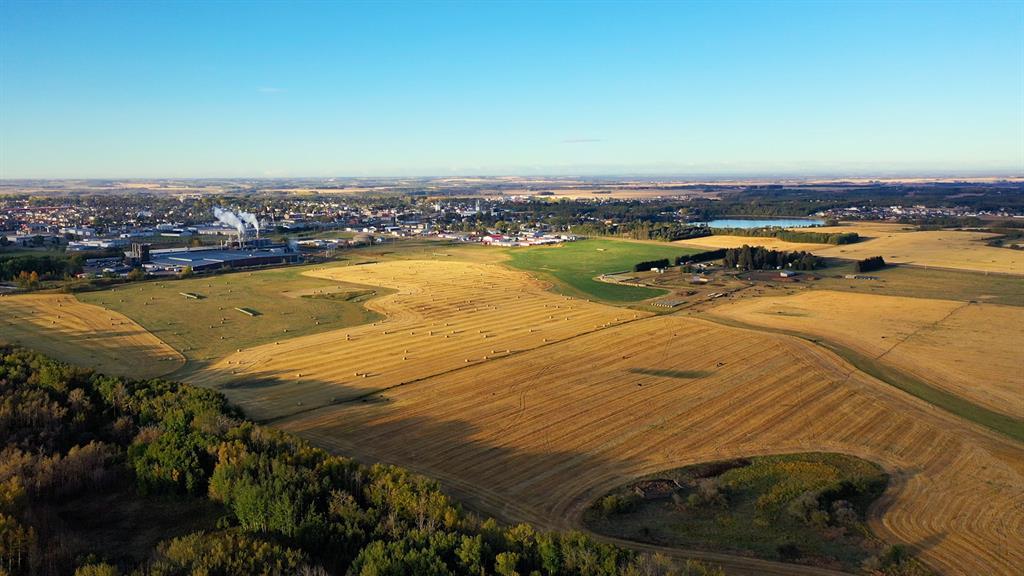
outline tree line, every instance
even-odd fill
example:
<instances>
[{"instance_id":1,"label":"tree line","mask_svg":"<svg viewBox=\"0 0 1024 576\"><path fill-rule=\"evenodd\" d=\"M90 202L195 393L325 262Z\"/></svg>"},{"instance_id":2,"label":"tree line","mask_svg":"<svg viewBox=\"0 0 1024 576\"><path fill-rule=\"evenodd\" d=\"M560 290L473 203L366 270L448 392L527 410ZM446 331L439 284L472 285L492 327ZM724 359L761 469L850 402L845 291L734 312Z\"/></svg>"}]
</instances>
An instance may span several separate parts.
<instances>
[{"instance_id":1,"label":"tree line","mask_svg":"<svg viewBox=\"0 0 1024 576\"><path fill-rule=\"evenodd\" d=\"M773 250L762 247L753 247L745 245L739 248L726 249L722 264L727 268L736 268L742 270L771 270L783 268L798 270L812 270L819 266L821 260L809 252L801 251L790 252Z\"/></svg>"},{"instance_id":2,"label":"tree line","mask_svg":"<svg viewBox=\"0 0 1024 576\"><path fill-rule=\"evenodd\" d=\"M670 264L670 260L667 258L639 262L633 266L633 271L636 272L647 271L656 268L667 268Z\"/></svg>"},{"instance_id":3,"label":"tree line","mask_svg":"<svg viewBox=\"0 0 1024 576\"><path fill-rule=\"evenodd\" d=\"M0 256L0 280L6 281L15 280L24 273L25 275L36 274L37 278L48 279L58 279L81 272L83 261L81 255L42 254L38 255L26 254L7 256Z\"/></svg>"},{"instance_id":4,"label":"tree line","mask_svg":"<svg viewBox=\"0 0 1024 576\"><path fill-rule=\"evenodd\" d=\"M813 243L839 245L855 243L860 240L859 234L853 232L835 233L800 231L795 231L772 227L742 229L740 228L712 228L714 234L747 237L770 237L789 242Z\"/></svg>"},{"instance_id":5,"label":"tree line","mask_svg":"<svg viewBox=\"0 0 1024 576\"><path fill-rule=\"evenodd\" d=\"M669 222L635 220L618 223L588 222L572 225L571 229L572 233L588 236L617 237L638 240L652 240L668 242L703 237L711 235L711 231L708 227L673 221Z\"/></svg>"},{"instance_id":6,"label":"tree line","mask_svg":"<svg viewBox=\"0 0 1024 576\"><path fill-rule=\"evenodd\" d=\"M884 268L886 264L882 256L876 256L856 261L855 266L855 271L858 273L867 272L877 270Z\"/></svg>"},{"instance_id":7,"label":"tree line","mask_svg":"<svg viewBox=\"0 0 1024 576\"><path fill-rule=\"evenodd\" d=\"M710 250L687 255L680 256L675 259L675 265L681 265L692 264L717 260L724 258L728 249L720 249Z\"/></svg>"},{"instance_id":8,"label":"tree line","mask_svg":"<svg viewBox=\"0 0 1024 576\"><path fill-rule=\"evenodd\" d=\"M58 362L23 348L0 347L0 541L0 573L12 575L149 576L262 574L267 575L501 575L718 575L722 572L694 563L678 565L663 557L642 555L595 541L582 533L543 533L526 524L507 526L469 514L442 492L437 482L391 465L366 465L313 447L295 436L248 422L218 392L161 379L140 380L108 376ZM73 553L50 522L41 521L48 506L70 507L122 485L127 499L160 498L162 502L212 501L223 513L214 527L164 539L144 558L125 558L109 547Z\"/></svg>"}]
</instances>

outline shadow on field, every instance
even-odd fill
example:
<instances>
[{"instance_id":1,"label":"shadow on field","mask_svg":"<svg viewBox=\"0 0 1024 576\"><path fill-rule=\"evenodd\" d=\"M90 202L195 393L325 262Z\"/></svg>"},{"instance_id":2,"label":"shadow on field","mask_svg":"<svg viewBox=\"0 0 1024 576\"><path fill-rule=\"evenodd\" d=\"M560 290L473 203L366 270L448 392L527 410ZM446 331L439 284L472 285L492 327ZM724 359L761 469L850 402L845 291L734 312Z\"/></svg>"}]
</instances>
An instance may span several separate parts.
<instances>
[{"instance_id":1,"label":"shadow on field","mask_svg":"<svg viewBox=\"0 0 1024 576\"><path fill-rule=\"evenodd\" d=\"M190 361L185 368L172 376L196 386L211 388L224 394L233 405L243 411L247 418L262 424L272 425L280 420L294 417L320 409L340 404L376 404L390 402L380 394L391 386L382 382L375 386L375 374L367 371L365 376L351 376L352 383L319 380L306 375L279 370L264 370L249 374L237 374L231 369L213 367L213 361Z\"/></svg>"},{"instance_id":2,"label":"shadow on field","mask_svg":"<svg viewBox=\"0 0 1024 576\"><path fill-rule=\"evenodd\" d=\"M711 375L713 372L700 370L681 370L659 369L631 368L629 372L643 375L683 379L691 379L702 378Z\"/></svg>"},{"instance_id":3,"label":"shadow on field","mask_svg":"<svg viewBox=\"0 0 1024 576\"><path fill-rule=\"evenodd\" d=\"M625 483L635 478L639 462L626 457L606 458L594 454L545 448L547 438L518 430L513 424L499 431L485 431L473 423L458 419L445 420L419 415L404 415L401 410L391 409L392 402L378 394L372 402L349 402L276 421L274 426L303 437L315 445L368 464L378 462L397 465L438 480L445 492L476 513L510 523L526 521L553 528L572 528L573 515L566 512L585 507L607 491L607 487ZM500 445L498 436L509 445ZM528 445L519 448L518 441Z\"/></svg>"},{"instance_id":4,"label":"shadow on field","mask_svg":"<svg viewBox=\"0 0 1024 576\"><path fill-rule=\"evenodd\" d=\"M531 521L550 526L556 517L568 528L570 519L562 511L584 507L610 487L631 480L640 463L618 454L614 458L551 447L562 444L566 431L555 425L538 432L534 426L520 426L519 392L482 393L478 403L494 408L495 427L484 428L465 419L437 417L423 413L431 408L403 401L399 406L386 385L373 387L373 376L354 378L351 385L268 371L251 376L230 374L231 370L208 367L201 374L211 382L229 380L209 387L221 392L250 419L300 435L315 445L368 464L379 462L398 465L439 480L445 490L471 510L509 522ZM536 505L551 501L555 492L560 494L557 514ZM699 378L704 373L695 371L672 377ZM438 389L437 402L454 401ZM401 386L416 386L416 381Z\"/></svg>"}]
</instances>

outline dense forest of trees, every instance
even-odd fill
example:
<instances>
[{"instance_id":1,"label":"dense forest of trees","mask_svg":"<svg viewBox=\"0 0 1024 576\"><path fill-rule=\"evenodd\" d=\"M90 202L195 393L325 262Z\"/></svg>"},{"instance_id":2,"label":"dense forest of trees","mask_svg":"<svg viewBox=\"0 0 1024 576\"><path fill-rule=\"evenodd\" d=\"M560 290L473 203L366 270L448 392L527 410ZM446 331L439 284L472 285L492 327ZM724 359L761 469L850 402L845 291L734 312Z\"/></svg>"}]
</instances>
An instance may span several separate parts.
<instances>
[{"instance_id":1,"label":"dense forest of trees","mask_svg":"<svg viewBox=\"0 0 1024 576\"><path fill-rule=\"evenodd\" d=\"M580 533L543 533L527 525L506 526L468 514L441 492L437 483L393 466L367 465L314 448L294 436L248 422L217 392L159 379L138 380L110 377L62 364L25 349L0 346L0 534L0 573L14 575L138 576L298 574L419 575L702 575L722 573L697 564L675 565L663 557L640 555L595 541ZM109 526L92 549L74 544L82 539L58 530L52 510L71 510L110 492L117 493L118 506L135 499L148 506L168 502L186 507L200 501L220 510L220 520L206 529L167 537L142 558L128 558L106 543L118 526Z\"/></svg>"},{"instance_id":2,"label":"dense forest of trees","mask_svg":"<svg viewBox=\"0 0 1024 576\"><path fill-rule=\"evenodd\" d=\"M695 199L684 204L690 214L703 219L741 215L772 217L805 216L831 209L852 206L889 206L901 204L921 205L931 207L945 207L962 206L976 210L1018 210L1024 208L1024 188L1018 183L1008 183L997 186L958 184L926 185L900 184L832 187L827 190L811 186L750 186L738 191L723 191L719 200Z\"/></svg>"},{"instance_id":3,"label":"dense forest of trees","mask_svg":"<svg viewBox=\"0 0 1024 576\"><path fill-rule=\"evenodd\" d=\"M0 281L8 281L16 279L23 273L27 274L36 273L39 278L46 279L60 279L67 275L74 275L82 271L83 258L78 255L67 256L57 253L52 254L43 253L38 255L32 254L24 254L5 256L0 254Z\"/></svg>"},{"instance_id":4,"label":"dense forest of trees","mask_svg":"<svg viewBox=\"0 0 1024 576\"><path fill-rule=\"evenodd\" d=\"M728 268L737 268L743 270L770 270L784 268L796 270L812 270L819 266L820 260L810 252L796 251L792 252L771 250L763 247L753 247L745 245L739 248L727 249L723 258L723 265Z\"/></svg>"},{"instance_id":5,"label":"dense forest of trees","mask_svg":"<svg viewBox=\"0 0 1024 576\"><path fill-rule=\"evenodd\" d=\"M574 233L587 236L610 236L641 240L654 240L668 242L702 237L711 235L712 231L708 227L676 222L651 222L639 220L615 224L591 223L578 224L571 228Z\"/></svg>"}]
</instances>

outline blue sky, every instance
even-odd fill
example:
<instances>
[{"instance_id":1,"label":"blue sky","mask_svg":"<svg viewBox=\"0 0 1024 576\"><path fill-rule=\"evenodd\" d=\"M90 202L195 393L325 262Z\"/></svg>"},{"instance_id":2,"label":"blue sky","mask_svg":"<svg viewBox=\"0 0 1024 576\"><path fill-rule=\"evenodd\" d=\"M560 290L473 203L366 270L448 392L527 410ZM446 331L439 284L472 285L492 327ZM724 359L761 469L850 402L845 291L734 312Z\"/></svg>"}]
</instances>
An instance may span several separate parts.
<instances>
[{"instance_id":1,"label":"blue sky","mask_svg":"<svg viewBox=\"0 0 1024 576\"><path fill-rule=\"evenodd\" d=\"M755 174L1024 173L1024 2L798 3L273 3L13 2L0 2L0 177L112 177L361 176L476 174Z\"/></svg>"}]
</instances>

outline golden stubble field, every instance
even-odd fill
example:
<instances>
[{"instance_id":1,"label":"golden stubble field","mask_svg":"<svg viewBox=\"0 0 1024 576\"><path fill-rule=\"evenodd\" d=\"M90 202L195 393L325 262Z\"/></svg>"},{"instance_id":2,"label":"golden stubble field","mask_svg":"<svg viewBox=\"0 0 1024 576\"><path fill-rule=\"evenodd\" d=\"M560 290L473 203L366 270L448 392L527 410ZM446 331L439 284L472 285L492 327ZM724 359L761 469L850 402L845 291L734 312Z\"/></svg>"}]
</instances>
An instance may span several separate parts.
<instances>
[{"instance_id":1,"label":"golden stubble field","mask_svg":"<svg viewBox=\"0 0 1024 576\"><path fill-rule=\"evenodd\" d=\"M98 306L83 303L69 295L11 295L0 298L0 341L23 345L63 361L96 369L101 372L138 378L147 378L165 375L181 367L185 360L182 355L124 315Z\"/></svg>"},{"instance_id":2,"label":"golden stubble field","mask_svg":"<svg viewBox=\"0 0 1024 576\"><path fill-rule=\"evenodd\" d=\"M283 332L280 341L238 351L188 377L191 383L219 388L252 418L265 420L368 394L395 385L508 355L647 315L642 312L615 308L546 292L546 285L525 273L490 264L461 262L410 260L321 269L307 273L318 278L391 288L395 293L367 302L367 306L387 316L377 323L294 338Z\"/></svg>"},{"instance_id":3,"label":"golden stubble field","mask_svg":"<svg viewBox=\"0 0 1024 576\"><path fill-rule=\"evenodd\" d=\"M871 515L870 524L883 538L911 545L924 561L945 574L1019 574L1024 566L1024 447L963 421L857 371L834 354L798 338L727 327L694 318L667 316L641 319L520 354L442 374L384 392L379 401L331 406L282 420L278 425L325 447L365 460L396 463L440 479L445 486L474 507L509 520L529 520L550 528L573 528L592 499L637 476L697 462L760 454L818 451L844 452L880 463L892 475L891 487Z\"/></svg>"},{"instance_id":4,"label":"golden stubble field","mask_svg":"<svg viewBox=\"0 0 1024 576\"><path fill-rule=\"evenodd\" d=\"M817 232L856 232L866 238L862 241L846 245L831 245L785 242L778 239L719 235L679 241L675 243L692 247L733 248L746 244L780 250L806 250L820 256L850 259L862 259L880 255L888 262L942 268L1024 275L1024 253L1009 249L986 246L985 241L996 236L990 233L951 230L933 231L907 231L901 224L867 223L806 229Z\"/></svg>"},{"instance_id":5,"label":"golden stubble field","mask_svg":"<svg viewBox=\"0 0 1024 576\"><path fill-rule=\"evenodd\" d=\"M322 446L364 460L396 463L440 479L449 490L476 508L508 520L529 520L550 528L578 527L579 516L593 498L640 475L698 462L759 454L826 451L847 453L880 463L893 476L889 491L872 512L871 525L886 540L908 543L930 565L945 574L1019 574L1024 568L1024 446L951 415L860 372L831 352L795 337L723 326L699 319L648 314L555 295L526 273L487 263L404 260L310 271L312 277L395 290L366 304L387 317L377 323L297 337L283 331L280 341L239 351L195 373L191 382L218 388L254 418L269 420ZM1010 365L961 362L948 349L966 345L963 361L977 350L1009 359L1019 309L941 301L886 302L882 296L842 294L872 299L828 312L847 316L847 336L904 368L937 366L957 394L972 379L1012 373ZM126 317L61 295L0 299L0 337L23 333L23 343L61 358L118 373L156 366L166 373L180 366L182 358ZM744 313L744 322L758 316L802 319L808 304L784 314ZM885 350L867 344L890 334L904 342ZM977 402L1013 393L990 384ZM994 316L1009 322L992 328Z\"/></svg>"},{"instance_id":6,"label":"golden stubble field","mask_svg":"<svg viewBox=\"0 0 1024 576\"><path fill-rule=\"evenodd\" d=\"M789 330L833 341L890 364L918 378L992 410L1024 419L1024 308L943 300L812 290L790 296L753 298L726 303L711 310L709 314L767 328Z\"/></svg>"},{"instance_id":7,"label":"golden stubble field","mask_svg":"<svg viewBox=\"0 0 1024 576\"><path fill-rule=\"evenodd\" d=\"M804 251L815 252L828 246L824 244L789 242L770 237L751 237L724 235L714 235L697 238L677 241L672 243L702 250L725 248L738 248L744 245L755 246L762 246L770 249L788 251Z\"/></svg>"}]
</instances>

